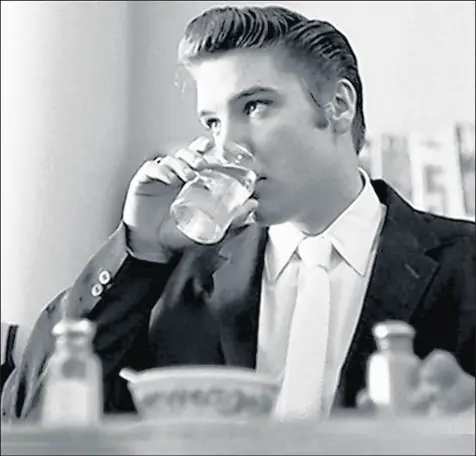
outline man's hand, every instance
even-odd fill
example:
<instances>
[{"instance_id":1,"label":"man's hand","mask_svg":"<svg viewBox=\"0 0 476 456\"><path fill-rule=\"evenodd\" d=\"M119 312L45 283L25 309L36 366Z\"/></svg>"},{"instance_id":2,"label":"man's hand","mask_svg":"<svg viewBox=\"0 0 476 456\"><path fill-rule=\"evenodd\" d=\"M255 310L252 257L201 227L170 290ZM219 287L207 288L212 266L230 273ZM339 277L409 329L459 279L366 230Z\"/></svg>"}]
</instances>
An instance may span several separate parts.
<instances>
[{"instance_id":1,"label":"man's hand","mask_svg":"<svg viewBox=\"0 0 476 456\"><path fill-rule=\"evenodd\" d=\"M451 353L440 350L435 350L426 358L422 362L420 369L420 380L418 388L413 394L410 402L415 413L433 416L438 415L475 414L475 378L463 371ZM357 395L357 406L361 411L370 413L377 410L364 389Z\"/></svg>"},{"instance_id":2,"label":"man's hand","mask_svg":"<svg viewBox=\"0 0 476 456\"><path fill-rule=\"evenodd\" d=\"M195 178L197 171L207 165L202 156L213 147L212 142L203 136L193 141L190 145L160 159L147 161L137 172L131 181L127 194L123 212L123 220L128 229L128 244L134 256L141 259L160 262L167 261L174 253L196 244L179 231L170 215L170 206L185 183ZM257 205L257 200L249 199L236 213L231 228L236 228L249 222L249 214L253 212Z\"/></svg>"}]
</instances>

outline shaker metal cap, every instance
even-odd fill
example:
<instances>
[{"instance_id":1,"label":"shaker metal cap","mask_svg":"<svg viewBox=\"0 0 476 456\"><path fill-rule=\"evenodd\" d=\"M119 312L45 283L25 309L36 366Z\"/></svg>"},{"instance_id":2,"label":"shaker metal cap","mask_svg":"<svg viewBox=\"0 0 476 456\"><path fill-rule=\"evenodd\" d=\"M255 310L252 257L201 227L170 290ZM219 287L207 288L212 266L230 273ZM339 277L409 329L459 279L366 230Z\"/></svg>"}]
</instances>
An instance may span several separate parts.
<instances>
[{"instance_id":1,"label":"shaker metal cap","mask_svg":"<svg viewBox=\"0 0 476 456\"><path fill-rule=\"evenodd\" d=\"M414 328L410 325L402 321L394 320L388 320L375 325L372 331L375 338L378 339L383 339L394 336L406 336L410 338L413 338L415 334Z\"/></svg>"},{"instance_id":2,"label":"shaker metal cap","mask_svg":"<svg viewBox=\"0 0 476 456\"><path fill-rule=\"evenodd\" d=\"M57 337L60 336L69 335L73 336L78 335L89 335L93 334L95 330L95 326L90 320L86 319L73 319L63 318L53 327L52 334Z\"/></svg>"}]
</instances>

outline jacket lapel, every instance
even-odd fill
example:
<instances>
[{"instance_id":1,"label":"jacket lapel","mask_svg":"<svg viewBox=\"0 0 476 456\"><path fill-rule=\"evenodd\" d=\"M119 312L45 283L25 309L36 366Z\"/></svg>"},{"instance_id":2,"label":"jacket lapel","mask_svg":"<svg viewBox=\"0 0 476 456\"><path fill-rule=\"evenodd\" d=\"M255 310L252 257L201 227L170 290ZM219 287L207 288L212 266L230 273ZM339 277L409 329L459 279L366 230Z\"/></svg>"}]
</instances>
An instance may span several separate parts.
<instances>
[{"instance_id":1,"label":"jacket lapel","mask_svg":"<svg viewBox=\"0 0 476 456\"><path fill-rule=\"evenodd\" d=\"M256 362L257 341L261 287L261 280L264 264L264 255L267 238L267 230L257 225L250 225L234 237L223 244L218 252L222 264L213 274L213 286L212 291L208 297L208 305L218 320L221 334L221 343L226 364L251 368L255 368Z\"/></svg>"},{"instance_id":2,"label":"jacket lapel","mask_svg":"<svg viewBox=\"0 0 476 456\"><path fill-rule=\"evenodd\" d=\"M375 324L387 320L398 320L411 323L411 317L422 298L439 264L425 253L438 243L426 224L397 194L380 180L373 183L381 202L387 206L387 214L382 230L379 247L360 318L342 372L341 382L336 402L346 406L354 406L355 396L364 385L367 359L376 348L371 330Z\"/></svg>"}]
</instances>

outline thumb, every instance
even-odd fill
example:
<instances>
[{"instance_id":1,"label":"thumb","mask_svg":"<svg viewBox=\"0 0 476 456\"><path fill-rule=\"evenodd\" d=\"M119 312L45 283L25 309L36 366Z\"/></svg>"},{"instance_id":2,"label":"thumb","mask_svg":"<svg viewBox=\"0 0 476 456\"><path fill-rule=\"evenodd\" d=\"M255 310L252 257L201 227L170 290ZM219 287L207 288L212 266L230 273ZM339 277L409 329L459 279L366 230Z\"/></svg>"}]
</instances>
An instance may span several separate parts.
<instances>
[{"instance_id":1,"label":"thumb","mask_svg":"<svg viewBox=\"0 0 476 456\"><path fill-rule=\"evenodd\" d=\"M231 224L231 228L234 229L245 226L250 224L255 223L255 212L258 206L258 202L256 199L250 198L242 205L236 210L233 220Z\"/></svg>"}]
</instances>

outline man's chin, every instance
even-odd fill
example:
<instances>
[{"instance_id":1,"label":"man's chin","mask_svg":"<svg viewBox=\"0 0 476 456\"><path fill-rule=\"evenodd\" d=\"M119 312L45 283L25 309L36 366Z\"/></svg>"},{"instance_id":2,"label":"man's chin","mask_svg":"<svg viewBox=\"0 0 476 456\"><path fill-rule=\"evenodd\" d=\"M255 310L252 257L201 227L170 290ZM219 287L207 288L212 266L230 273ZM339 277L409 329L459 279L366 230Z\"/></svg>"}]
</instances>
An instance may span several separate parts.
<instances>
[{"instance_id":1,"label":"man's chin","mask_svg":"<svg viewBox=\"0 0 476 456\"><path fill-rule=\"evenodd\" d=\"M254 214L254 222L259 225L265 227L269 227L273 225L279 224L284 222L283 218L281 214L274 214L266 209L261 203L257 210Z\"/></svg>"}]
</instances>

